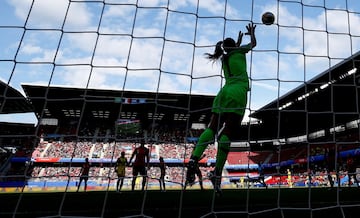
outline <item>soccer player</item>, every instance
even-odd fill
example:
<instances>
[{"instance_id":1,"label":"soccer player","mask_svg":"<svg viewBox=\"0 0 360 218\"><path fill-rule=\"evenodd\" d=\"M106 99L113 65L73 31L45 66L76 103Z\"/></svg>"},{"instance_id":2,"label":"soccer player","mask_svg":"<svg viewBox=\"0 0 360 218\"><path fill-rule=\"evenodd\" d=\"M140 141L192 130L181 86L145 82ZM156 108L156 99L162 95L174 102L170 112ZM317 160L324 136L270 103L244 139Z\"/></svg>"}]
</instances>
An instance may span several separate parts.
<instances>
[{"instance_id":1,"label":"soccer player","mask_svg":"<svg viewBox=\"0 0 360 218\"><path fill-rule=\"evenodd\" d=\"M118 193L121 189L122 188L125 176L125 173L126 167L128 164L127 158L125 156L125 152L123 151L122 150L121 155L117 160L115 166L115 172L116 172L118 177L117 182L116 190Z\"/></svg>"},{"instance_id":2,"label":"soccer player","mask_svg":"<svg viewBox=\"0 0 360 218\"><path fill-rule=\"evenodd\" d=\"M135 160L133 164L132 163L133 169L132 189L134 191L136 179L139 174L142 176L142 191L144 191L145 186L147 178L147 171L146 167L148 166L150 158L149 155L149 149L145 147L145 145L143 141L142 140L139 147L135 148L129 161L130 165L131 164L134 157L135 157Z\"/></svg>"},{"instance_id":3,"label":"soccer player","mask_svg":"<svg viewBox=\"0 0 360 218\"><path fill-rule=\"evenodd\" d=\"M352 156L348 155L346 161L346 166L348 173L348 185L349 187L353 184L351 180L352 177L354 182L354 184L355 182L358 188L359 186L359 182L357 178L357 174L356 169L357 167L355 159Z\"/></svg>"},{"instance_id":4,"label":"soccer player","mask_svg":"<svg viewBox=\"0 0 360 218\"><path fill-rule=\"evenodd\" d=\"M165 163L163 157L160 157L159 159L160 175L159 181L160 185L160 189L161 191L165 191L166 190L165 185L165 180L166 168Z\"/></svg>"},{"instance_id":5,"label":"soccer player","mask_svg":"<svg viewBox=\"0 0 360 218\"><path fill-rule=\"evenodd\" d=\"M339 187L340 185L340 178L338 173L337 164L336 160L338 159L337 154L335 150L335 147L329 147L325 149L324 160L325 160L325 164L327 171L328 178L331 188L333 188L335 182L332 176L332 173L335 172L336 174L336 181L338 184Z\"/></svg>"},{"instance_id":6,"label":"soccer player","mask_svg":"<svg viewBox=\"0 0 360 218\"><path fill-rule=\"evenodd\" d=\"M265 181L264 168L263 170L264 165L263 167L263 163L261 160L258 164L258 171L259 177L259 181L264 187L268 188L266 183Z\"/></svg>"},{"instance_id":7,"label":"soccer player","mask_svg":"<svg viewBox=\"0 0 360 218\"><path fill-rule=\"evenodd\" d=\"M197 175L199 182L199 183L201 190L204 190L203 185L203 180L202 173L200 169L198 164L196 165L195 174ZM184 191L188 185L192 186L194 183L195 182L191 183L190 183L187 181L185 182ZM201 158L198 161L202 160L206 155L207 154L203 154Z\"/></svg>"},{"instance_id":8,"label":"soccer player","mask_svg":"<svg viewBox=\"0 0 360 218\"><path fill-rule=\"evenodd\" d=\"M249 90L249 81L247 72L246 53L253 49L256 45L255 29L256 25L250 23L246 26L247 32L245 35L250 35L250 43L245 45L241 45L243 34L240 30L237 42L231 38L227 38L222 41L217 42L214 53L213 54L205 53L207 58L214 61L221 60L225 80L225 84L218 93L213 102L212 109L212 115L211 120L208 126L200 136L195 148L192 153L187 169L187 183L194 183L197 164L199 159L209 144L214 142L215 135L218 135L218 147L214 172L211 178L212 183L216 192L221 194L221 177L223 168L227 159L228 153L230 149L230 142L237 136L241 122L244 116L247 102L247 93ZM217 131L224 126L221 132Z\"/></svg>"},{"instance_id":9,"label":"soccer player","mask_svg":"<svg viewBox=\"0 0 360 218\"><path fill-rule=\"evenodd\" d=\"M80 179L78 184L77 191L78 193L81 184L83 180L84 182L84 191L88 190L87 189L87 183L89 175L90 168L90 164L88 158L85 158L85 162L82 167L81 170L80 175Z\"/></svg>"}]
</instances>

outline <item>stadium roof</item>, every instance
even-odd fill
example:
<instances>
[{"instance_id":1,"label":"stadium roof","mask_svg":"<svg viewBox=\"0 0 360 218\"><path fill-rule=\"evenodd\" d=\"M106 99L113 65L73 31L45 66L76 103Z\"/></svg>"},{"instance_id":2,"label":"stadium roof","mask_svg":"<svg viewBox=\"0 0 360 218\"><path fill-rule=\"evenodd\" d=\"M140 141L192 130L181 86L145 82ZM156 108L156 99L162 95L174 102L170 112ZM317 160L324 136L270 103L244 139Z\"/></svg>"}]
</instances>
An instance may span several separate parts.
<instances>
[{"instance_id":1,"label":"stadium roof","mask_svg":"<svg viewBox=\"0 0 360 218\"><path fill-rule=\"evenodd\" d=\"M34 110L33 106L28 102L27 98L26 98L17 90L0 80L0 114L16 113L20 113L33 112Z\"/></svg>"},{"instance_id":2,"label":"stadium roof","mask_svg":"<svg viewBox=\"0 0 360 218\"><path fill-rule=\"evenodd\" d=\"M43 118L56 118L61 123L67 124L79 122L95 125L113 125L117 119L139 119L145 125L152 125L154 118L156 124L161 124L165 128L172 125L184 127L193 123L209 123L211 107L214 95L179 93L160 93L156 92L111 90L48 86L29 84L21 84L27 98L25 98L17 91L4 83L0 83L1 98L2 108L1 113L34 112L38 119ZM360 104L359 89L360 80L359 75L360 51L298 87L249 115L261 121L259 125L242 126L240 139L260 140L284 138L305 135L321 130L346 124L351 121L358 120Z\"/></svg>"},{"instance_id":3,"label":"stadium roof","mask_svg":"<svg viewBox=\"0 0 360 218\"><path fill-rule=\"evenodd\" d=\"M360 97L359 89L360 79L360 51L334 66L298 87L256 111L249 116L262 120L264 125L264 136L276 138L288 137L304 135L332 127L344 125L348 122L359 119Z\"/></svg>"},{"instance_id":4,"label":"stadium roof","mask_svg":"<svg viewBox=\"0 0 360 218\"><path fill-rule=\"evenodd\" d=\"M35 108L35 113L38 118L55 118L63 122L72 122L81 118L83 122L95 123L98 125L113 125L117 119L137 119L143 121L141 123L150 125L154 118L156 122L168 125L177 124L181 123L186 124L187 118L189 118L190 123L205 123L209 122L210 116L210 110L214 96L210 95L193 95L178 93L160 93L141 91L129 91L79 88L61 87L21 84L29 100Z\"/></svg>"}]
</instances>

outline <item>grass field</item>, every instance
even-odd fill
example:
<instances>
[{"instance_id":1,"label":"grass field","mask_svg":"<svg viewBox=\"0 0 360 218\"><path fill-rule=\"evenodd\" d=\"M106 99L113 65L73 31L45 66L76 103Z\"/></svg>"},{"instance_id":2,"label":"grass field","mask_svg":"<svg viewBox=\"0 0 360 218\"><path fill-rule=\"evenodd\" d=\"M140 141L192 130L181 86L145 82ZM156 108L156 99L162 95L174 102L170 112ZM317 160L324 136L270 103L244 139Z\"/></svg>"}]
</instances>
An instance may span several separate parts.
<instances>
[{"instance_id":1,"label":"grass field","mask_svg":"<svg viewBox=\"0 0 360 218\"><path fill-rule=\"evenodd\" d=\"M264 189L260 188L254 189L224 189L222 196L215 196L213 190L172 190L161 192L157 190L141 191L125 191L118 193L113 191L63 192L40 192L0 193L0 217L108 217L226 217L265 217L269 218L278 217L328 218L333 217L360 218L360 188L351 188L332 189L324 188L283 188L279 189L275 188Z\"/></svg>"}]
</instances>

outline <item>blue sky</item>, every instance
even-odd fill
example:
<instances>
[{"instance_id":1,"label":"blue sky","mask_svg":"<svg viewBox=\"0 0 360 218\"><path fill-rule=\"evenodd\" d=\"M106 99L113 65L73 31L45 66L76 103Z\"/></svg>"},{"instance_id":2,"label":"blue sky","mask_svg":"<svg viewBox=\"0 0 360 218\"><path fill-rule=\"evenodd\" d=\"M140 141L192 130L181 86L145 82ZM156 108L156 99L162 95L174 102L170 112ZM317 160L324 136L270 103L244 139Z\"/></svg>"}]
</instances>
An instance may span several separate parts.
<instances>
[{"instance_id":1,"label":"blue sky","mask_svg":"<svg viewBox=\"0 0 360 218\"><path fill-rule=\"evenodd\" d=\"M257 47L248 56L248 72L251 79L251 87L247 114L256 110L360 50L360 5L357 0L295 0L291 1L261 0L138 0L81 1L57 0L2 0L0 4L0 80L22 92L21 83L45 85L122 90L145 90L153 92L178 92L192 94L216 94L223 83L221 75L220 64L210 62L203 57L205 52L213 52L215 43L227 37L237 38L238 31L247 32L245 27L250 21L256 24ZM36 123L35 115L31 114L9 114L0 116L0 122L17 122ZM261 14L267 11L273 12L276 17L275 24L268 26L261 24ZM243 36L243 43L249 42L249 36Z\"/></svg>"}]
</instances>

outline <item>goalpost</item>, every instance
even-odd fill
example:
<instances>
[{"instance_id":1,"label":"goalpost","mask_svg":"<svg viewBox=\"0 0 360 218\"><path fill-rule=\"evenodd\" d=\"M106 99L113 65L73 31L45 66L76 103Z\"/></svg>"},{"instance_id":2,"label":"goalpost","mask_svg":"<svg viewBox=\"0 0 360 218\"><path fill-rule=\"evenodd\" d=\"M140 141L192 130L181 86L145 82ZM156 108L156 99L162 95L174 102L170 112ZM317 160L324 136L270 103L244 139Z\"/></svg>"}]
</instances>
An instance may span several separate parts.
<instances>
[{"instance_id":1,"label":"goalpost","mask_svg":"<svg viewBox=\"0 0 360 218\"><path fill-rule=\"evenodd\" d=\"M29 144L37 155L49 147L39 147L42 131L38 124L59 124L48 115L47 104L57 102L61 108L62 99L48 99L50 87L72 87L84 89L84 97L90 89L129 90L144 90L157 93L184 93L190 96L198 94L215 95L225 83L220 64L208 62L203 53L213 53L216 42L228 37L236 38L239 31L246 32L246 25L253 22L256 26L257 47L247 54L247 66L250 84L246 114L242 124L251 125L264 122L254 118L259 109L271 110L265 106L276 105L278 119L272 128L277 137L260 140L256 142L259 147L270 143L276 151L262 159L264 170L268 170L267 181L273 181L277 203L275 208L250 211L251 194L250 190L259 188L244 185L238 186L247 191L247 201L237 210L217 211L216 206L219 197L211 194L212 206L202 217L220 214L245 214L249 216L266 213L270 210L308 211L312 218L314 211L327 211L329 207L315 208L311 207L312 189L334 187L337 200L332 207L339 208L343 218L347 208L357 210L359 202L344 204L339 196L344 185L354 189L358 171L348 173L349 157L357 159L359 144L359 119L358 76L360 41L360 8L358 0L325 1L297 0L273 0L269 1L251 0L199 0L187 1L165 0L154 1L140 0L119 1L113 0L60 0L56 1L38 0L19 1L9 0L0 3L0 73L0 79L5 88L0 95L0 122L12 122L27 126L24 122L36 124L35 132L11 136L0 132L1 142L12 138L37 138ZM284 97L301 86L314 85L314 89L305 86L303 95L294 100L305 102L302 110L306 115L304 134L286 138L281 134L288 128L281 125L281 114L292 106L295 102L283 102ZM7 113L6 103L15 100L22 101L25 95L22 84L39 84L48 87L47 92L38 98L44 102L42 112L37 118L32 114ZM282 187L297 189L298 182L303 181L306 192L305 203L309 207L282 207ZM310 111L312 105L325 103L307 101L308 97L326 86L332 86L326 111ZM122 109L120 105L116 125L117 131L123 134L138 132L140 127L137 118L122 117ZM77 120L70 134L78 139L86 123L85 102L81 110L75 111L62 111ZM258 182L250 175L258 166L248 158L246 163L233 164L233 170L242 170L243 174L235 176L238 181ZM312 125L317 124L311 118L327 114L333 116L333 121L326 130L313 131ZM68 176L67 185L75 183L73 167L80 164L72 159L83 158L74 151L84 145L75 145L70 162L65 168ZM336 87L349 87L352 99L333 100ZM267 26L261 22L261 14L270 10L275 16L275 23ZM253 131L251 126L245 134L248 139L236 144L247 148L254 142L250 137ZM63 195L57 216L63 217L61 209L69 192L67 188L60 191ZM339 117L356 117L352 121L339 126L335 120ZM348 70L334 79L338 66L346 62ZM339 104L351 103L351 111L337 111ZM328 72L328 80L320 84L316 78L323 72ZM288 143L306 146L289 151L284 145ZM12 214L15 218L23 198L21 194ZM146 197L145 193L138 216L144 215ZM183 106L184 114L191 114L190 102ZM175 215L180 217L184 199L182 192L179 199L180 213ZM19 91L23 96L12 96L10 87ZM327 155L333 147L336 154L332 159L327 159ZM181 157L189 159L189 149L185 148ZM106 205L110 184L110 179L103 200ZM166 103L153 98L156 108ZM116 145L109 145L113 150L113 159L118 153ZM155 111L152 115L154 123L161 118ZM334 173L328 176L319 165L326 164L323 168ZM347 138L340 134L346 130L353 134ZM343 78L351 79L351 83L341 84ZM154 127L146 136L153 139ZM333 136L321 141L315 139L329 135ZM248 35L244 35L243 44L249 41ZM301 170L294 172L292 167L301 166ZM254 154L249 151L247 155L257 160ZM96 116L106 117L106 110ZM322 187L312 185L323 181ZM231 174L223 177L230 182ZM289 162L284 161L283 157L292 158ZM117 96L116 100L121 101L123 96ZM332 177L335 183L328 182ZM28 167L27 162L23 175ZM38 173L44 175L44 170Z\"/></svg>"}]
</instances>

